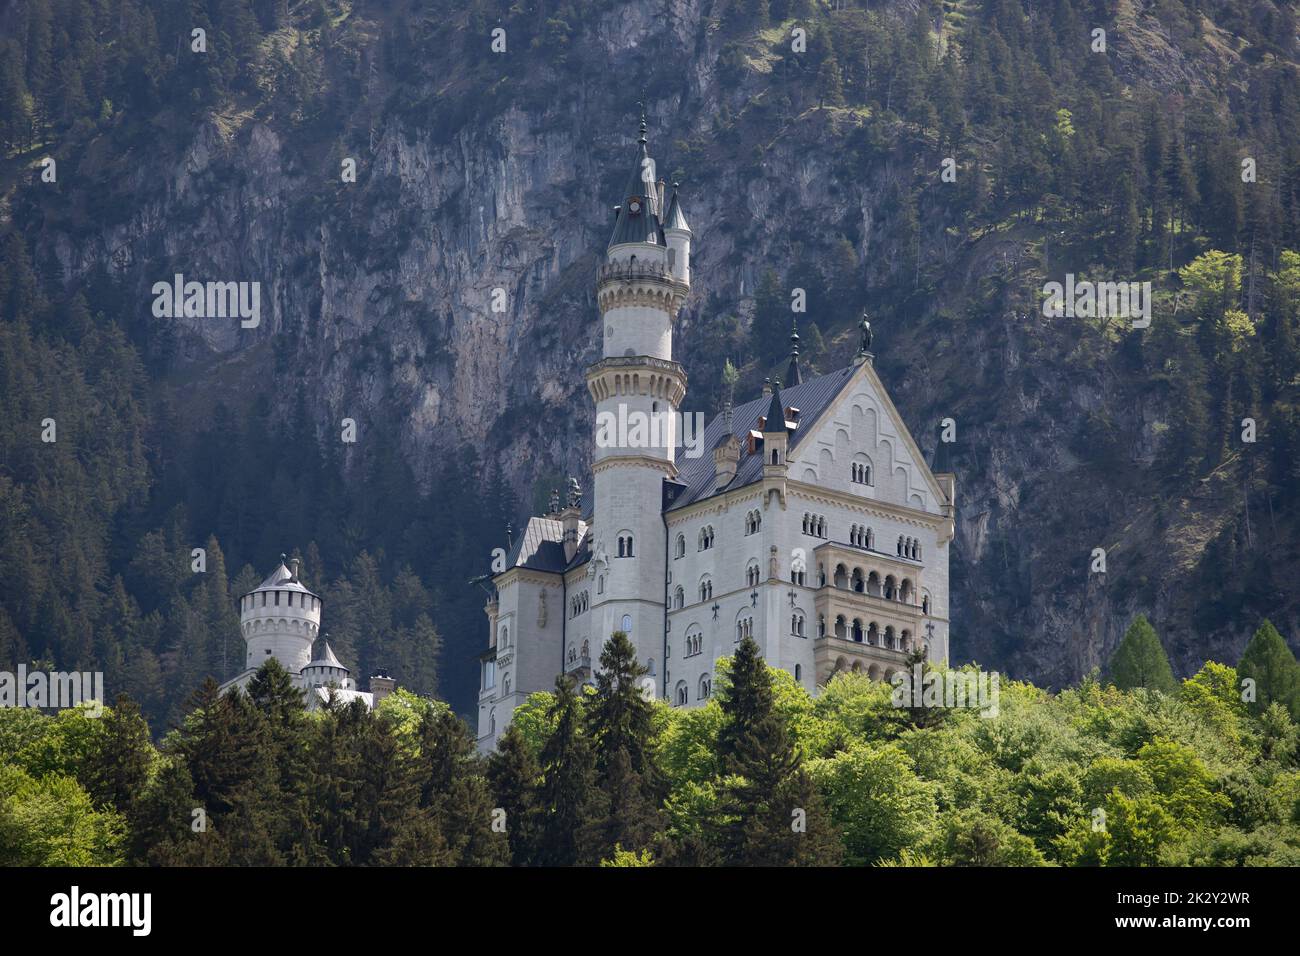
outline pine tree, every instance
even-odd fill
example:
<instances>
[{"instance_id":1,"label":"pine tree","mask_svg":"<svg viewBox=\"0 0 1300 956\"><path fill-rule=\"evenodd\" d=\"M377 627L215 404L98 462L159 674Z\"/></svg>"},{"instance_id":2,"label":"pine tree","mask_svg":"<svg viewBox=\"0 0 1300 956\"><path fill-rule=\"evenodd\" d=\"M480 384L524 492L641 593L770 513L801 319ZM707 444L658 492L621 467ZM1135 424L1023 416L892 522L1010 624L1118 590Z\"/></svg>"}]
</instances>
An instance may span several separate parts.
<instances>
[{"instance_id":1,"label":"pine tree","mask_svg":"<svg viewBox=\"0 0 1300 956\"><path fill-rule=\"evenodd\" d=\"M529 865L535 862L540 836L541 811L538 803L539 795L540 768L527 746L519 729L513 723L498 740L496 750L488 757L487 776L497 806L505 812L506 831L511 853L511 860L514 865Z\"/></svg>"},{"instance_id":2,"label":"pine tree","mask_svg":"<svg viewBox=\"0 0 1300 956\"><path fill-rule=\"evenodd\" d=\"M427 710L420 721L419 738L421 761L419 806L435 811L447 847L458 865L475 866L503 865L509 861L510 849L507 837L492 828L494 804L469 727L447 707Z\"/></svg>"},{"instance_id":3,"label":"pine tree","mask_svg":"<svg viewBox=\"0 0 1300 956\"><path fill-rule=\"evenodd\" d=\"M541 802L543 813L538 863L551 866L569 866L590 861L582 834L588 818L595 773L591 752L583 733L581 708L571 681L562 676L556 680L555 699L548 712L548 719L554 728L543 747L540 759L542 774Z\"/></svg>"},{"instance_id":4,"label":"pine tree","mask_svg":"<svg viewBox=\"0 0 1300 956\"><path fill-rule=\"evenodd\" d=\"M642 693L638 682L648 671L636 660L636 649L623 631L616 631L604 645L596 678L596 691L586 708L587 734L592 743L597 780L601 798L598 812L591 815L588 831L594 851L603 859L611 855L617 846L630 850L644 849L660 826L658 807L664 792L660 773L654 762L653 704Z\"/></svg>"},{"instance_id":5,"label":"pine tree","mask_svg":"<svg viewBox=\"0 0 1300 956\"><path fill-rule=\"evenodd\" d=\"M96 748L88 756L84 770L83 781L96 806L109 806L127 816L144 790L154 757L148 726L141 715L138 705L126 695L119 695L113 707L104 714L102 732Z\"/></svg>"},{"instance_id":6,"label":"pine tree","mask_svg":"<svg viewBox=\"0 0 1300 956\"><path fill-rule=\"evenodd\" d=\"M1256 631L1243 653L1236 670L1240 679L1253 681L1255 699L1248 704L1253 713L1261 714L1274 702L1280 703L1290 711L1293 719L1300 720L1300 665L1283 638L1270 621L1264 620Z\"/></svg>"},{"instance_id":7,"label":"pine tree","mask_svg":"<svg viewBox=\"0 0 1300 956\"><path fill-rule=\"evenodd\" d=\"M723 776L720 782L720 810L713 824L724 861L731 865L827 865L839 862L841 847L823 803L801 763L801 757L789 733L784 717L775 710L771 678L755 641L747 636L741 643L732 662L730 676L719 697L725 721L718 735L717 752Z\"/></svg>"},{"instance_id":8,"label":"pine tree","mask_svg":"<svg viewBox=\"0 0 1300 956\"><path fill-rule=\"evenodd\" d=\"M1130 625L1111 658L1108 669L1111 682L1122 691L1142 687L1172 695L1178 688L1167 656L1154 629L1143 615L1138 615Z\"/></svg>"}]
</instances>

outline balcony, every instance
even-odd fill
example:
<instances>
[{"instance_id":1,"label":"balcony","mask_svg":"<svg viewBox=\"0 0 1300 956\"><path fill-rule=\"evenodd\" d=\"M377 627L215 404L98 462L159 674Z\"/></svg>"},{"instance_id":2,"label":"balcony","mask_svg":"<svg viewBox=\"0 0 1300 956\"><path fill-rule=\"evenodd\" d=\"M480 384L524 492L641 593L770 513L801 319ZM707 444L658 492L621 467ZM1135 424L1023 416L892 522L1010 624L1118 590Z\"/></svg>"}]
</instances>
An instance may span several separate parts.
<instances>
[{"instance_id":1,"label":"balcony","mask_svg":"<svg viewBox=\"0 0 1300 956\"><path fill-rule=\"evenodd\" d=\"M817 682L822 685L840 672L866 673L872 680L888 681L896 671L906 670L908 653L898 649L861 643L831 635L817 639L814 643L814 661Z\"/></svg>"},{"instance_id":2,"label":"balcony","mask_svg":"<svg viewBox=\"0 0 1300 956\"><path fill-rule=\"evenodd\" d=\"M592 676L591 659L589 653L571 653L566 660L565 673L579 683L586 681Z\"/></svg>"}]
</instances>

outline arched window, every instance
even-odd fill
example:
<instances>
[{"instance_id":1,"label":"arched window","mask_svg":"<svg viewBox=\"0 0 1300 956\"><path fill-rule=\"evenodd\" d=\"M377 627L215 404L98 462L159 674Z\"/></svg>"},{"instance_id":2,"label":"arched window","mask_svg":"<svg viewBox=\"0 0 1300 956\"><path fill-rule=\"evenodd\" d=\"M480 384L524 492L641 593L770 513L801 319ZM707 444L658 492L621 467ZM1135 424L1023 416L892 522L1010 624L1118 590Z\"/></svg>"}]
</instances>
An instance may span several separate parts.
<instances>
[{"instance_id":1,"label":"arched window","mask_svg":"<svg viewBox=\"0 0 1300 956\"><path fill-rule=\"evenodd\" d=\"M702 551L712 548L714 541L714 531L712 526L707 526L701 529L699 536L699 542L698 549Z\"/></svg>"},{"instance_id":2,"label":"arched window","mask_svg":"<svg viewBox=\"0 0 1300 956\"><path fill-rule=\"evenodd\" d=\"M503 625L500 630L500 635L498 643L499 647L504 648L509 646L509 636L508 627Z\"/></svg>"},{"instance_id":3,"label":"arched window","mask_svg":"<svg viewBox=\"0 0 1300 956\"><path fill-rule=\"evenodd\" d=\"M675 609L680 609L684 607L684 590L680 585L675 589L674 596L673 605Z\"/></svg>"},{"instance_id":4,"label":"arched window","mask_svg":"<svg viewBox=\"0 0 1300 956\"><path fill-rule=\"evenodd\" d=\"M597 593L602 595L605 591L605 575L600 575L597 580Z\"/></svg>"},{"instance_id":5,"label":"arched window","mask_svg":"<svg viewBox=\"0 0 1300 956\"><path fill-rule=\"evenodd\" d=\"M685 706L688 702L688 689L685 681L679 681L675 690L675 703L680 706Z\"/></svg>"},{"instance_id":6,"label":"arched window","mask_svg":"<svg viewBox=\"0 0 1300 956\"><path fill-rule=\"evenodd\" d=\"M773 447L771 454L771 465L779 465L779 450Z\"/></svg>"},{"instance_id":7,"label":"arched window","mask_svg":"<svg viewBox=\"0 0 1300 956\"><path fill-rule=\"evenodd\" d=\"M686 549L686 544L684 534L678 534L676 539L675 548L675 558L680 558L684 557Z\"/></svg>"},{"instance_id":8,"label":"arched window","mask_svg":"<svg viewBox=\"0 0 1300 956\"><path fill-rule=\"evenodd\" d=\"M503 675L502 688L503 695L509 695L511 692L512 682L510 674Z\"/></svg>"},{"instance_id":9,"label":"arched window","mask_svg":"<svg viewBox=\"0 0 1300 956\"><path fill-rule=\"evenodd\" d=\"M711 681L709 675L705 674L700 677L699 686L698 699L703 700L709 698L711 691Z\"/></svg>"},{"instance_id":10,"label":"arched window","mask_svg":"<svg viewBox=\"0 0 1300 956\"><path fill-rule=\"evenodd\" d=\"M656 676L655 662L654 658L649 658L647 661L647 676Z\"/></svg>"},{"instance_id":11,"label":"arched window","mask_svg":"<svg viewBox=\"0 0 1300 956\"><path fill-rule=\"evenodd\" d=\"M492 709L489 714L489 734L495 734L496 730L496 722L495 709Z\"/></svg>"},{"instance_id":12,"label":"arched window","mask_svg":"<svg viewBox=\"0 0 1300 956\"><path fill-rule=\"evenodd\" d=\"M628 615L623 615L622 620L622 630L626 635L630 636L632 632L632 618Z\"/></svg>"},{"instance_id":13,"label":"arched window","mask_svg":"<svg viewBox=\"0 0 1300 956\"><path fill-rule=\"evenodd\" d=\"M711 580L707 576L701 580L699 587L699 598L701 602L711 600L713 592Z\"/></svg>"},{"instance_id":14,"label":"arched window","mask_svg":"<svg viewBox=\"0 0 1300 956\"><path fill-rule=\"evenodd\" d=\"M757 562L751 562L746 571L746 576L747 586L754 587L760 583L760 570Z\"/></svg>"},{"instance_id":15,"label":"arched window","mask_svg":"<svg viewBox=\"0 0 1300 956\"><path fill-rule=\"evenodd\" d=\"M859 454L855 456L851 466L851 478L854 483L869 485L871 484L871 465L869 460L865 455Z\"/></svg>"},{"instance_id":16,"label":"arched window","mask_svg":"<svg viewBox=\"0 0 1300 956\"><path fill-rule=\"evenodd\" d=\"M801 637L805 637L805 617L802 611L795 610L792 615L791 626L792 634Z\"/></svg>"},{"instance_id":17,"label":"arched window","mask_svg":"<svg viewBox=\"0 0 1300 956\"><path fill-rule=\"evenodd\" d=\"M618 557L622 558L626 557L629 558L634 556L633 535L629 532L621 532L618 537Z\"/></svg>"},{"instance_id":18,"label":"arched window","mask_svg":"<svg viewBox=\"0 0 1300 956\"><path fill-rule=\"evenodd\" d=\"M802 679L802 668L801 664L796 664L794 674L796 680L798 681Z\"/></svg>"}]
</instances>

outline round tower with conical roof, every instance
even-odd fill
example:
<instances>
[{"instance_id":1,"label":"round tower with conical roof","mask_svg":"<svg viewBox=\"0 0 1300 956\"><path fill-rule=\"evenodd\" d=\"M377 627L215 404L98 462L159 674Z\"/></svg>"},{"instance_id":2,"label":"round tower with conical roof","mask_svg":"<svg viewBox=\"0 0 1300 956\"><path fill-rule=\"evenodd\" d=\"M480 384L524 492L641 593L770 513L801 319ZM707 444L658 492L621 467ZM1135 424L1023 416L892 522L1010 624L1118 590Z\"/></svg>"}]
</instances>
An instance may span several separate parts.
<instances>
[{"instance_id":1,"label":"round tower with conical roof","mask_svg":"<svg viewBox=\"0 0 1300 956\"><path fill-rule=\"evenodd\" d=\"M615 629L628 632L643 663L662 656L666 533L661 518L664 478L676 478L675 450L679 409L688 385L684 368L672 359L672 325L689 291L689 230L676 186L667 209L647 145L646 126L643 115L633 170L614 210L614 229L597 276L597 300L602 322L602 359L587 370L586 380L597 411L594 460L593 574L597 575L594 629L605 640Z\"/></svg>"},{"instance_id":2,"label":"round tower with conical roof","mask_svg":"<svg viewBox=\"0 0 1300 956\"><path fill-rule=\"evenodd\" d=\"M274 571L256 588L240 599L241 630L246 644L245 668L254 670L273 657L296 679L312 660L312 647L318 636L321 617L321 599L302 584L299 578L299 562L296 558L286 563L285 556L281 554L281 561Z\"/></svg>"}]
</instances>

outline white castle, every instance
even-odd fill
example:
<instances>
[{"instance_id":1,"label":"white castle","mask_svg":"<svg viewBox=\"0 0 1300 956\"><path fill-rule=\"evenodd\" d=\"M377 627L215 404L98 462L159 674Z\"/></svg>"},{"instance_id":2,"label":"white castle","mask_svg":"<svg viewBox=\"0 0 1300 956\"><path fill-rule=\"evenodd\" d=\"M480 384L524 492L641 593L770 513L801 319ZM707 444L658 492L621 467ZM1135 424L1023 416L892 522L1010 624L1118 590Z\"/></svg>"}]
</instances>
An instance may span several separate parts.
<instances>
[{"instance_id":1,"label":"white castle","mask_svg":"<svg viewBox=\"0 0 1300 956\"><path fill-rule=\"evenodd\" d=\"M370 710L395 689L395 681L381 674L370 678L370 692L359 692L348 668L339 661L329 643L320 632L322 600L300 582L298 558L287 562L282 554L280 564L260 585L240 598L239 607L241 631L246 644L245 670L219 687L222 693L234 687L244 688L255 673L268 660L274 658L288 671L297 687L304 691L308 709L313 710L325 704L332 694L337 702L343 704L360 699Z\"/></svg>"},{"instance_id":2,"label":"white castle","mask_svg":"<svg viewBox=\"0 0 1300 956\"><path fill-rule=\"evenodd\" d=\"M605 641L618 629L628 634L659 695L675 706L692 707L710 698L716 659L732 654L742 636L753 636L769 664L788 671L811 693L843 669L887 680L920 648L935 662L949 658L948 548L954 534L955 478L941 463L927 464L873 369L870 327L864 316L857 360L846 368L803 382L795 331L788 375L755 400L723 411L704 428L701 457L687 458L675 430L688 379L672 353L673 322L690 289L691 233L675 185L665 206L665 182L655 182L643 121L634 170L621 202L596 287L602 322L603 358L587 370L586 381L597 412L593 505L588 513L573 479L564 505L553 495L550 515L531 518L508 552L504 570L492 576L489 648L481 660L478 726L479 748L490 750L527 694L553 688L558 673L589 681ZM649 441L653 428L628 427L611 442L609 422L653 422L668 435Z\"/></svg>"}]
</instances>

